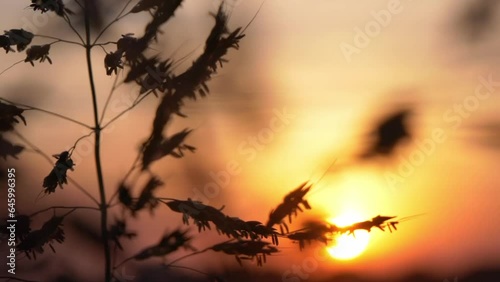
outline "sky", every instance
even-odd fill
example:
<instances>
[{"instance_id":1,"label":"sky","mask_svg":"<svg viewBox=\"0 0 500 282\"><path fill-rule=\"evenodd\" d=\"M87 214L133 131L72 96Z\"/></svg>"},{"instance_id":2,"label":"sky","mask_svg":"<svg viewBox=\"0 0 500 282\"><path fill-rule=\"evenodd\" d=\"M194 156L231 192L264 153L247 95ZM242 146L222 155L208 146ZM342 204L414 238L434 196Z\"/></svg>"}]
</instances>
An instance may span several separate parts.
<instances>
[{"instance_id":1,"label":"sky","mask_svg":"<svg viewBox=\"0 0 500 282\"><path fill-rule=\"evenodd\" d=\"M483 128L488 124L499 124L497 109L499 105L498 41L491 37L471 40L459 31L459 17L473 1L371 1L362 5L349 1L330 1L266 0L247 30L239 50L229 52L229 62L210 83L211 93L208 98L186 104L187 119L177 118L169 131L187 127L196 129L189 143L199 148L196 153L179 160L167 159L153 167L167 182L164 197L193 198L202 190L210 204L240 218L265 221L270 210L280 202L284 195L305 181L318 181L307 198L313 208L295 219L293 226L299 228L301 221L310 218L328 219L352 211L368 219L377 215L420 216L401 223L395 233L373 230L367 249L358 257L350 261L324 260L312 275L318 278L331 273L347 271L380 277L399 275L415 271L425 271L442 278L459 276L472 269L497 266L500 262L500 223L500 189L496 174L500 147L484 144L493 140ZM82 50L57 44L51 50L52 65L19 65L0 76L0 96L37 105L91 123L91 104L84 65ZM149 99L103 134L104 170L109 193L113 191L133 160L139 144L148 134L157 99ZM202 51L203 37L210 29L211 19L207 11L215 11L216 1L200 4L193 0L185 2L157 45L163 54L189 58L178 69L185 68ZM394 110L409 105L415 110L411 120L413 138L386 160L353 161L376 122ZM65 122L31 111L27 116L29 126L20 132L48 152L56 153L88 132ZM131 246L131 253L152 242L169 226L157 223L162 216L180 221L180 216L162 210L152 218L142 217L132 225L146 231ZM75 158L76 170L71 174L89 188L95 185L93 161L89 143L82 143ZM24 4L9 2L0 13L0 25L5 29L16 27L34 19ZM282 253L269 260L269 267L282 271L302 262L317 245L301 253L294 244L285 246ZM235 1L230 20L230 27L246 26L261 5L261 1ZM102 61L105 55L96 48L94 64L98 77L99 103L104 103L114 79L106 76ZM142 32L144 17L134 14L102 40L114 40L121 34ZM23 163L32 179L42 179L50 167L34 154L25 153ZM113 100L107 119L118 112L137 89L124 86ZM66 189L53 195L55 199L75 204L87 203L78 192ZM39 32L45 34L73 35L54 28L56 19L51 19ZM0 65L3 70L20 59L20 55L2 54ZM22 206L30 207L41 188L35 185ZM220 191L203 190L218 178ZM202 256L187 262L205 261L207 268L217 266ZM47 207L51 202L44 197L36 203ZM221 238L213 234L206 240L216 242ZM333 170L321 177L335 159ZM231 172L228 183L219 178ZM233 264L232 258L224 263Z\"/></svg>"}]
</instances>

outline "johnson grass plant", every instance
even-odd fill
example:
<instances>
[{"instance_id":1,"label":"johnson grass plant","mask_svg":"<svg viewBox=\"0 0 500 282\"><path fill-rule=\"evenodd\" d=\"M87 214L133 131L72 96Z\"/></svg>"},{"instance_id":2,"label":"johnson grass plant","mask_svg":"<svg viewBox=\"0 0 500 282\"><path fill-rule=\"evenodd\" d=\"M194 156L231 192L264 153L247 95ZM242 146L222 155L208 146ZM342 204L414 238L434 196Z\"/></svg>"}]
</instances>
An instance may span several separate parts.
<instances>
[{"instance_id":1,"label":"johnson grass plant","mask_svg":"<svg viewBox=\"0 0 500 282\"><path fill-rule=\"evenodd\" d=\"M6 52L1 56L18 56L21 60L12 67L24 62L36 67L40 64L51 64L55 67L60 67L51 49L55 44L70 44L79 46L85 51L88 80L93 108L93 125L88 126L67 116L0 97L0 155L5 160L21 158L27 149L52 160L53 167L46 167L46 177L38 181L45 198L75 188L95 202L94 206L63 206L57 205L30 213L17 212L16 255L31 260L41 259L48 250L55 252L66 239L64 221L80 210L96 210L95 216L100 222L100 238L105 265L95 265L96 271L102 271L102 281L120 281L119 269L132 261L142 261L154 258L163 258L163 265L168 268L180 267L175 263L187 257L213 251L221 256L233 256L240 265L247 259L253 260L261 267L270 256L280 251L280 241L287 240L298 242L300 251L312 242L329 243L337 234L352 233L359 228L370 231L373 227L395 229L398 221L391 217L378 216L343 228L321 220L309 222L300 230L290 230L288 223L301 212L312 208L306 198L308 193L315 185L307 180L290 191L277 206L271 208L268 219L244 219L225 213L223 209L187 198L181 199L158 197L158 192L164 185L164 181L149 167L170 157L181 163L183 155L195 153L197 147L188 140L194 130L186 128L174 133L166 133L174 116L187 117L182 111L186 100L196 100L209 95L209 83L214 74L227 63L226 55L237 50L244 37L245 28L230 28L224 4L212 13L213 25L205 40L203 51L184 72L176 72L174 59L164 59L161 52L153 52L162 31L182 6L183 0L155 0L125 1L116 18L96 32L90 27L95 14L91 0L77 0L65 2L61 0L32 0L28 5L33 13L54 13L62 24L68 25L76 37L77 41L38 34L16 27L3 27L6 31L0 38L0 45ZM124 175L119 186L112 189L105 186L101 157L101 139L103 130L153 94L158 100L149 136L145 137L129 172ZM46 153L36 145L36 140L27 140L15 129L30 125L30 120L46 114L56 116L87 127L92 132L77 139L71 149L64 149L63 143L60 150ZM128 228L128 222L139 214L158 209L166 209L181 216L186 226L182 228L161 221L170 232L158 235L158 243L145 247L133 256L127 257L111 250L116 249L125 253L128 240L134 240L137 232ZM108 107L109 97L104 105L98 105L98 98L109 93L97 93L94 76L102 74L116 78L126 84L137 84L140 89L133 104L105 122L103 118ZM98 183L97 187L84 187L71 177L72 171L78 170L71 156L83 138L94 138L95 177ZM111 26L120 24L127 16L138 13L148 14L149 18L142 35L126 34L109 43L100 40ZM221 242L198 251L191 245L197 233L214 231L220 234ZM92 66L94 52L107 52L101 66ZM134 173L149 179L145 184L140 185L129 176ZM38 222L36 216L43 213L52 214L47 222ZM1 278L24 281L23 272ZM182 269L208 275L209 279L220 279L194 268L182 267ZM83 20L83 33L74 26L78 16ZM188 255L170 259L180 249L188 250ZM89 189L98 189L99 199L93 199ZM9 235L5 225L1 232ZM106 72L95 72L103 68Z\"/></svg>"}]
</instances>

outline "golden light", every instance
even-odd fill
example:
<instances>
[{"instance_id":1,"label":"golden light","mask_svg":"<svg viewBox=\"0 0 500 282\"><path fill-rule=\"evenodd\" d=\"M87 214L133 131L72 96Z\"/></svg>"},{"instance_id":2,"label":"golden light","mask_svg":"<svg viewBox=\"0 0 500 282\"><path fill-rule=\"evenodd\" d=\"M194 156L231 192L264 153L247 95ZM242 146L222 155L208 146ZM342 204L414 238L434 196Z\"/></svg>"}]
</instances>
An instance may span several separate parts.
<instances>
[{"instance_id":1,"label":"golden light","mask_svg":"<svg viewBox=\"0 0 500 282\"><path fill-rule=\"evenodd\" d=\"M332 245L327 247L327 251L334 259L343 260L350 260L355 258L362 254L367 247L370 239L370 234L365 230L357 230L352 234L344 234L336 236L334 241ZM358 222L365 220L360 215L353 211L349 211L337 217L327 220L339 227L344 227L352 224Z\"/></svg>"}]
</instances>

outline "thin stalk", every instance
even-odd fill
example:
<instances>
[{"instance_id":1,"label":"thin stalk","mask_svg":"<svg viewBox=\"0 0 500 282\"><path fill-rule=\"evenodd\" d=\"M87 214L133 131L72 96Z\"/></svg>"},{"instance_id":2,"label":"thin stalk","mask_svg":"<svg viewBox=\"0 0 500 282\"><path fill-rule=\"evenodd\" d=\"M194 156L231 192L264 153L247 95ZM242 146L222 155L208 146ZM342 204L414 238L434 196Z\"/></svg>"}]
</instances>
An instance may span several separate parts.
<instances>
[{"instance_id":1,"label":"thin stalk","mask_svg":"<svg viewBox=\"0 0 500 282\"><path fill-rule=\"evenodd\" d=\"M58 42L62 42L66 43L80 46L84 47L84 45L82 43L74 41L68 40L64 40L57 37L50 36L44 35L40 35L36 34L35 37L38 37L43 38L56 40Z\"/></svg>"},{"instance_id":2,"label":"thin stalk","mask_svg":"<svg viewBox=\"0 0 500 282\"><path fill-rule=\"evenodd\" d=\"M12 276L0 276L0 279L7 279L4 281L14 281L31 282L37 282L39 281L31 280L30 280L19 278Z\"/></svg>"},{"instance_id":3,"label":"thin stalk","mask_svg":"<svg viewBox=\"0 0 500 282\"><path fill-rule=\"evenodd\" d=\"M129 0L122 9L115 19L106 25L97 36L94 41L92 45L98 45L96 44L99 39L106 31L109 28L115 23L120 20L126 16L130 14L130 12L128 12L125 14L123 14L129 5L131 4L132 0Z\"/></svg>"},{"instance_id":4,"label":"thin stalk","mask_svg":"<svg viewBox=\"0 0 500 282\"><path fill-rule=\"evenodd\" d=\"M68 25L77 36L79 38L83 45L85 45L85 43L81 35L80 34L73 25L70 18L66 15L64 17L65 22L66 21Z\"/></svg>"},{"instance_id":5,"label":"thin stalk","mask_svg":"<svg viewBox=\"0 0 500 282\"><path fill-rule=\"evenodd\" d=\"M26 110L32 110L42 112L62 119L79 125L85 127L89 129L92 129L92 127L84 123L69 117L47 110L20 103L14 102L4 98L0 97L0 101L4 101L13 105L22 107L26 108L22 110L28 111Z\"/></svg>"},{"instance_id":6,"label":"thin stalk","mask_svg":"<svg viewBox=\"0 0 500 282\"><path fill-rule=\"evenodd\" d=\"M106 198L102 169L101 165L100 148L101 126L100 128L98 113L97 96L93 74L91 58L91 52L92 46L90 36L90 15L87 3L86 1L84 10L85 18L85 30L86 42L85 43L87 67L88 67L89 81L91 90L93 106L93 110L95 129L95 140L94 149L100 199L101 219L101 234L105 259L105 277L104 281L108 282L112 280L111 269L111 253L108 240L107 219L107 210L108 208Z\"/></svg>"},{"instance_id":7,"label":"thin stalk","mask_svg":"<svg viewBox=\"0 0 500 282\"><path fill-rule=\"evenodd\" d=\"M102 124L107 108L116 89L118 84L118 78L121 73L119 70L118 73L116 76L109 94L104 105L101 115L100 120L100 124Z\"/></svg>"},{"instance_id":8,"label":"thin stalk","mask_svg":"<svg viewBox=\"0 0 500 282\"><path fill-rule=\"evenodd\" d=\"M46 208L33 213L30 215L29 216L29 217L33 217L39 214L50 210L61 209L80 209L95 210L99 211L101 210L95 207L81 206L52 206L47 208Z\"/></svg>"},{"instance_id":9,"label":"thin stalk","mask_svg":"<svg viewBox=\"0 0 500 282\"><path fill-rule=\"evenodd\" d=\"M71 155L74 151L76 148L76 147L80 141L86 138L91 136L91 135L95 133L92 129L92 131L90 133L83 136L77 139L74 144L68 151L70 154Z\"/></svg>"},{"instance_id":10,"label":"thin stalk","mask_svg":"<svg viewBox=\"0 0 500 282\"><path fill-rule=\"evenodd\" d=\"M118 119L123 115L138 105L146 98L147 98L152 91L150 91L137 97L132 104L132 105L127 108L118 114L114 117L109 120L105 125L103 125L101 129L103 129L105 128Z\"/></svg>"},{"instance_id":11,"label":"thin stalk","mask_svg":"<svg viewBox=\"0 0 500 282\"><path fill-rule=\"evenodd\" d=\"M23 60L25 59L20 59L22 60L18 61L7 68L1 72L0 71L0 75L1 75L11 69L15 66L25 61Z\"/></svg>"}]
</instances>

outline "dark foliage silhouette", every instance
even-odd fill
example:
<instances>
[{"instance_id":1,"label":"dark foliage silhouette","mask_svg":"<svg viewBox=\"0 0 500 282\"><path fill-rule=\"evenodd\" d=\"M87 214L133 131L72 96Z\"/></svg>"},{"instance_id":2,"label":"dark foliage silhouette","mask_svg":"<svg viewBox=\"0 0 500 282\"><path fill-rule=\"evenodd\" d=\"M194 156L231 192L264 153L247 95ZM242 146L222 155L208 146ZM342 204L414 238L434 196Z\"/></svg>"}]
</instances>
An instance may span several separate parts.
<instances>
[{"instance_id":1,"label":"dark foliage silhouette","mask_svg":"<svg viewBox=\"0 0 500 282\"><path fill-rule=\"evenodd\" d=\"M387 156L391 155L399 144L411 138L411 133L407 123L408 119L411 114L411 111L406 109L402 109L383 119L380 123L376 125L374 132L372 133L373 143L365 152L361 154L361 158L370 158L376 156Z\"/></svg>"},{"instance_id":2,"label":"dark foliage silhouette","mask_svg":"<svg viewBox=\"0 0 500 282\"><path fill-rule=\"evenodd\" d=\"M40 46L38 45L34 45L29 48L26 52L27 56L25 60L25 62L30 62L31 65L34 66L34 62L33 61L39 60L40 64L46 60L52 65L52 61L49 56L50 47L49 43L45 45Z\"/></svg>"},{"instance_id":3,"label":"dark foliage silhouette","mask_svg":"<svg viewBox=\"0 0 500 282\"><path fill-rule=\"evenodd\" d=\"M63 219L64 218L55 216L41 226L41 229L35 230L27 234L25 238L21 239L21 243L17 247L18 251L25 253L29 259L36 259L36 253L43 254L44 252L44 246L47 245L55 252L53 245L54 241L58 243L63 243L65 238L63 229L61 228Z\"/></svg>"},{"instance_id":4,"label":"dark foliage silhouette","mask_svg":"<svg viewBox=\"0 0 500 282\"><path fill-rule=\"evenodd\" d=\"M19 122L18 118L22 120L25 126L26 124L26 120L24 116L22 115L24 111L24 110L13 105L10 105L0 102L0 130L1 132L10 131L14 129L14 125L18 123L20 123Z\"/></svg>"},{"instance_id":5,"label":"dark foliage silhouette","mask_svg":"<svg viewBox=\"0 0 500 282\"><path fill-rule=\"evenodd\" d=\"M71 10L67 9L62 1L63 0L31 0L32 4L29 6L35 11L40 10L42 14L43 13L51 11L56 13L59 16L63 17L67 14L74 14Z\"/></svg>"},{"instance_id":6,"label":"dark foliage silhouette","mask_svg":"<svg viewBox=\"0 0 500 282\"><path fill-rule=\"evenodd\" d=\"M186 100L196 100L209 95L208 83L217 72L228 61L227 54L232 50L237 50L246 30L239 27L233 30L228 27L229 16L223 4L212 15L214 23L204 43L203 51L188 68L178 74L174 71L172 58L164 59L158 54L150 55L149 48L155 44L162 29L173 17L184 1L178 0L142 0L133 5L129 0L118 15L107 26L101 23L102 12L98 1L75 1L80 10L72 12L61 0L43 1L31 1L30 9L38 13L54 13L69 26L80 41L74 41L35 34L22 29L10 29L0 36L0 46L10 55L25 51L25 58L20 62L28 62L36 68L35 61L54 63L48 54L53 44L71 44L84 48L92 99L94 124L90 126L62 115L33 107L22 107L16 103L0 97L0 154L5 160L9 157L16 158L25 150L23 146L14 144L4 138L3 133L14 132L21 120L26 126L25 111L29 109L53 115L87 128L91 133L78 138L69 150L61 148L54 164L49 155L43 152L32 143L18 135L26 147L48 159L52 167L47 176L40 182L46 197L51 197L53 193L63 193L63 186L74 186L95 203L95 206L68 207L54 206L36 212L30 215L17 215L19 223L17 252L34 260L40 257L48 247L55 253L58 244L63 244L66 239L63 221L75 211L83 209L97 211L100 217L100 236L92 236L101 241L104 259L102 281L118 281L117 271L127 262L144 260L156 257L166 258L182 249L192 252L163 266L167 268L180 267L173 263L190 256L212 251L222 255L234 256L240 265L245 260L255 260L260 267L267 261L267 257L279 252L278 245L281 239L299 242L300 249L313 242L326 243L335 239L336 235L360 229L369 230L373 227L394 229L399 221L393 221L393 217L378 217L343 228L321 222L309 222L303 229L292 231L288 225L301 212L313 209L305 197L315 186L306 181L284 196L283 200L275 209L271 209L266 224L259 220L246 220L225 214L222 207L218 208L190 199L179 199L158 197L158 192L164 185L163 181L151 171L151 165L169 156L178 160L188 153L195 153L196 148L187 141L194 130L187 128L167 134L174 116L186 117L182 110ZM152 93L159 99L150 133L140 148L136 160L111 197L106 195L100 149L102 130L115 121L123 114L132 109ZM117 264L117 257L125 257L127 246L124 242L136 238L137 232L127 228L129 221L143 211L152 212L162 207L181 214L184 224L194 223L200 233L213 228L221 235L230 239L197 251L190 245L195 236L188 230L168 226L171 231L162 236L157 244L144 248L139 252ZM98 95L95 85L91 50L99 46L106 54L103 64L106 76L125 77L122 82L139 86L140 90L133 105L105 123L103 119L109 100L105 103L103 112L99 114ZM374 134L375 142L364 156L389 155L401 141L410 137L405 121L410 111L403 110L389 117L378 125ZM95 199L86 189L70 178L68 172L79 168L73 161L72 155L80 140L94 136L94 155L99 199ZM150 17L144 29L144 35L136 37L129 33L121 36L114 42L100 42L101 36L114 24L128 15L142 12ZM35 216L50 211L54 214L37 230L33 225ZM72 22L83 19L84 35L80 33ZM31 46L33 40L49 40L55 41ZM143 186L137 183L141 175L149 179ZM111 53L105 49L109 45L117 45ZM100 30L91 41L93 34L92 26ZM113 246L121 252L116 256L111 250ZM204 273L192 268L183 267L188 270ZM139 176L131 179L132 172ZM71 210L61 215L61 210Z\"/></svg>"},{"instance_id":7,"label":"dark foliage silhouette","mask_svg":"<svg viewBox=\"0 0 500 282\"><path fill-rule=\"evenodd\" d=\"M4 137L5 133L9 132L14 130L14 126L19 123L20 119L26 126L26 120L24 116L23 117L24 110L13 105L11 105L0 102L0 156L6 161L8 156L18 160L18 156L25 148L21 145L12 143L12 142Z\"/></svg>"},{"instance_id":8,"label":"dark foliage silhouette","mask_svg":"<svg viewBox=\"0 0 500 282\"><path fill-rule=\"evenodd\" d=\"M480 0L471 2L461 15L458 20L459 24L458 23L459 30L464 36L467 39L473 41L477 41L484 38L485 34L494 27L494 22L497 12L498 5L498 1L492 0Z\"/></svg>"},{"instance_id":9,"label":"dark foliage silhouette","mask_svg":"<svg viewBox=\"0 0 500 282\"><path fill-rule=\"evenodd\" d=\"M43 187L46 188L44 192L49 194L55 192L55 190L58 186L62 189L64 184L68 184L67 177L67 173L68 169L73 170L74 163L73 162L68 151L65 151L60 154L52 156L57 159L56 163L54 167L49 174L43 181Z\"/></svg>"}]
</instances>

